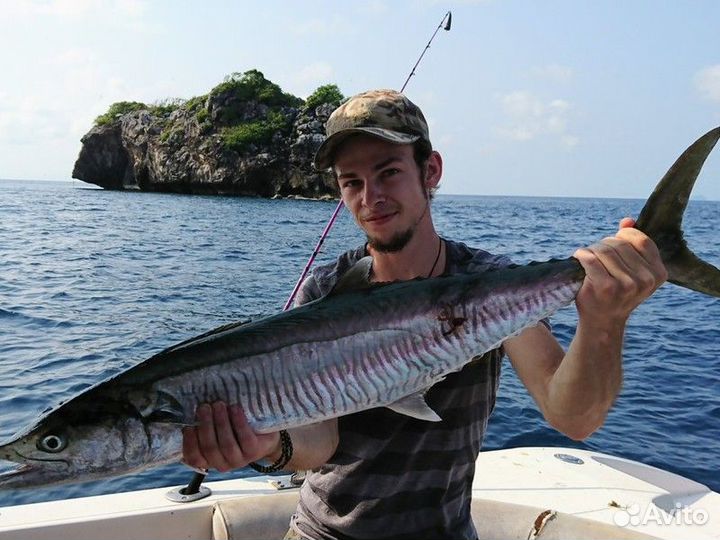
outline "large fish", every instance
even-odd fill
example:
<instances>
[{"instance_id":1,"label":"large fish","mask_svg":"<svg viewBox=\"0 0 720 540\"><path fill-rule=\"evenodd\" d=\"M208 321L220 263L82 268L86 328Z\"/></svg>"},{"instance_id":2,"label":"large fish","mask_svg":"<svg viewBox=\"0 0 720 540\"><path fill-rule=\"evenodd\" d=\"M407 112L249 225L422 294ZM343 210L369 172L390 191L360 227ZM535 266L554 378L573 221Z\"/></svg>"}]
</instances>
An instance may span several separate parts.
<instances>
[{"instance_id":1,"label":"large fish","mask_svg":"<svg viewBox=\"0 0 720 540\"><path fill-rule=\"evenodd\" d=\"M584 270L576 259L570 258L481 273L375 285L368 284L369 259L362 259L328 296L303 306L253 323L228 325L179 344L103 382L55 408L25 432L0 447L0 458L21 464L16 469L0 476L0 488L19 488L87 480L132 472L180 459L181 454L181 426L193 423L197 404L219 400L242 405L254 430L265 432L307 424L383 405L400 413L430 421L442 420L424 402L424 393L447 374L461 369L472 357L499 346L505 340L572 302L584 279ZM720 296L720 270L694 256L687 248L680 228L690 191L705 160L720 136L720 128L715 128L690 146L665 175L641 212L636 225L657 243L671 282L715 296Z\"/></svg>"}]
</instances>

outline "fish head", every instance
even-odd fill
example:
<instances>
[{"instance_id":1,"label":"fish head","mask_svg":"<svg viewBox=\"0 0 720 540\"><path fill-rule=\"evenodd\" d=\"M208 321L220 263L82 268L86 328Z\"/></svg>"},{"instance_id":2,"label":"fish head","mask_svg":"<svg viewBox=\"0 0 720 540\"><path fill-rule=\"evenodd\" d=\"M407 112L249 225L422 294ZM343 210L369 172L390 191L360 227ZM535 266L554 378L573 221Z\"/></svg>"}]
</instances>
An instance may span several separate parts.
<instances>
[{"instance_id":1,"label":"fish head","mask_svg":"<svg viewBox=\"0 0 720 540\"><path fill-rule=\"evenodd\" d=\"M85 399L71 401L48 414L27 431L0 446L0 462L9 461L17 466L13 469L0 473L0 489L16 489L92 480L140 470L152 464L157 464L159 454L170 453L180 445L178 429L168 430L145 419L124 401L105 400L101 402Z\"/></svg>"}]
</instances>

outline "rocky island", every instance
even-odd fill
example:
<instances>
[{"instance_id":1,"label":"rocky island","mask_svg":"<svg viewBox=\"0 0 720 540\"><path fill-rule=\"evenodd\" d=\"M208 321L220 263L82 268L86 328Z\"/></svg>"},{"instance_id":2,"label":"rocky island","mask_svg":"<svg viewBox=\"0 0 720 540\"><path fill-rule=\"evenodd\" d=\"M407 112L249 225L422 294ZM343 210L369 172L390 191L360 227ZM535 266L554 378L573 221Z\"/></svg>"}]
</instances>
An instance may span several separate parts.
<instances>
[{"instance_id":1,"label":"rocky island","mask_svg":"<svg viewBox=\"0 0 720 540\"><path fill-rule=\"evenodd\" d=\"M137 102L121 102L113 104L107 113L97 118L94 127L81 139L82 147L72 173L74 178L112 190L133 190L195 194L211 194L274 197L333 198L337 195L333 176L325 171L315 171L311 160L324 137L324 123L343 98L336 85L321 86L305 100L284 92L256 69L231 75L206 95L184 100L173 100L150 106Z\"/></svg>"}]
</instances>

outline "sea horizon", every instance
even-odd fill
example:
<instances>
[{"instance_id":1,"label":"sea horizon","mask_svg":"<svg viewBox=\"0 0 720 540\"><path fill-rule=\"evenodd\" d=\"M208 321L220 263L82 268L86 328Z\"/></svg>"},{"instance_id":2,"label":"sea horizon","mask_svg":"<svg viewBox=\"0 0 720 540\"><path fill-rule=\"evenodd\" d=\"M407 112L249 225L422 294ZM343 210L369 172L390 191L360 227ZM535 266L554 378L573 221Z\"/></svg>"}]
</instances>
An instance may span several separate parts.
<instances>
[{"instance_id":1,"label":"sea horizon","mask_svg":"<svg viewBox=\"0 0 720 540\"><path fill-rule=\"evenodd\" d=\"M602 195L586 196L549 195L485 194L444 193L441 186L440 191L436 192L435 198L453 197L474 198L472 197L487 198L539 199L594 199L628 201L644 201L648 197L606 196ZM75 179L66 180L48 179L28 179L0 178L0 182L14 182L47 183L53 184L62 183L77 185L100 191L111 191L91 183ZM124 190L124 192L133 193L164 193L168 195L177 195L222 197L257 198L270 199L265 197L256 197L244 195L212 194L186 194L163 192L154 192L134 190ZM691 194L690 201L705 202L720 202L720 199L709 198L703 195ZM286 197L288 199L324 202L333 202L331 201L308 198L300 198Z\"/></svg>"}]
</instances>

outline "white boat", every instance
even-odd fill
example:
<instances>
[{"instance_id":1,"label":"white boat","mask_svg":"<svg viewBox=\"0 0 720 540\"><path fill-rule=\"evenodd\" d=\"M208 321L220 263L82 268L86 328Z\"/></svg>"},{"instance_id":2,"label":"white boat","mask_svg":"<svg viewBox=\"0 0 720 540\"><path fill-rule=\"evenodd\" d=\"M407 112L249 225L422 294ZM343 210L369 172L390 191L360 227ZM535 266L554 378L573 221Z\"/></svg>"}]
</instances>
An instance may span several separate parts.
<instances>
[{"instance_id":1,"label":"white boat","mask_svg":"<svg viewBox=\"0 0 720 540\"><path fill-rule=\"evenodd\" d=\"M704 485L672 473L636 462L591 451L562 448L516 448L481 453L478 459L472 504L473 517L480 538L533 539L583 538L592 539L645 539L649 538L720 539L720 496ZM191 502L174 502L168 499L168 488L161 488L0 508L0 540L61 539L83 540L140 539L281 539L287 530L290 516L296 505L299 490L289 482L289 476L257 476L207 483L211 495ZM176 489L175 498L184 498Z\"/></svg>"}]
</instances>

